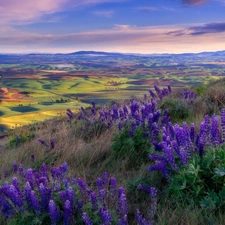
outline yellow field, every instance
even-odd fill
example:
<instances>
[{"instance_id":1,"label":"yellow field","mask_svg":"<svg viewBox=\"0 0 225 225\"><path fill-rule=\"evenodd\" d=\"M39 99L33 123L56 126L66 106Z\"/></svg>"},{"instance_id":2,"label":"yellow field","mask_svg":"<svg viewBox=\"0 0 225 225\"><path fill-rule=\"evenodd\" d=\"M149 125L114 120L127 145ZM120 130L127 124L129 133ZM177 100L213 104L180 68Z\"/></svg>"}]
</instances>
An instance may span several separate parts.
<instances>
[{"instance_id":1,"label":"yellow field","mask_svg":"<svg viewBox=\"0 0 225 225\"><path fill-rule=\"evenodd\" d=\"M38 122L53 118L61 115L65 115L65 110L51 110L47 111L44 111L32 113L27 113L13 116L9 116L0 118L0 124L4 125L11 129L15 127L16 126L18 126L30 124L36 122Z\"/></svg>"}]
</instances>

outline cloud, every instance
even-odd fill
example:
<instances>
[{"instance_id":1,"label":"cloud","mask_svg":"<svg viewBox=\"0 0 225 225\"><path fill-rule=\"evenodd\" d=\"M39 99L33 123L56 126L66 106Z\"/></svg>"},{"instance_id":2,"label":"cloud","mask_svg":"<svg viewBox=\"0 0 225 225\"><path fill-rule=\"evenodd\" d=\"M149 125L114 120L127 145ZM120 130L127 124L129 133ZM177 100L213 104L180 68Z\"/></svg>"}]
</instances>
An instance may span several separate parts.
<instances>
[{"instance_id":1,"label":"cloud","mask_svg":"<svg viewBox=\"0 0 225 225\"><path fill-rule=\"evenodd\" d=\"M188 29L192 32L189 34L194 35L200 35L212 33L220 33L225 32L225 22L219 22L215 23L209 23L202 26L195 26Z\"/></svg>"},{"instance_id":2,"label":"cloud","mask_svg":"<svg viewBox=\"0 0 225 225\"><path fill-rule=\"evenodd\" d=\"M132 28L132 26L131 25L121 24L115 24L113 28L113 29L118 30L131 30Z\"/></svg>"},{"instance_id":3,"label":"cloud","mask_svg":"<svg viewBox=\"0 0 225 225\"><path fill-rule=\"evenodd\" d=\"M192 26L182 30L171 31L166 34L176 36L190 35L194 36L201 35L213 34L220 33L224 33L225 31L225 22L216 22L212 23L209 23L201 25L196 26Z\"/></svg>"},{"instance_id":4,"label":"cloud","mask_svg":"<svg viewBox=\"0 0 225 225\"><path fill-rule=\"evenodd\" d=\"M119 0L0 0L0 24L13 24L13 25L17 24L32 23L42 18L43 16L56 13L56 12L60 12L65 10L78 7L92 4L96 4L114 2L122 2ZM121 0L125 1L127 0Z\"/></svg>"},{"instance_id":5,"label":"cloud","mask_svg":"<svg viewBox=\"0 0 225 225\"><path fill-rule=\"evenodd\" d=\"M3 24L7 24L14 23L19 24L24 22L29 23L35 20L40 19L43 15L50 14L60 11L62 9L63 5L69 2L69 0L37 0L39 1L33 0L11 0L3 1L5 0L0 0L0 23Z\"/></svg>"},{"instance_id":6,"label":"cloud","mask_svg":"<svg viewBox=\"0 0 225 225\"><path fill-rule=\"evenodd\" d=\"M111 18L115 12L112 10L106 10L102 11L94 11L93 14L97 16L109 18Z\"/></svg>"},{"instance_id":7,"label":"cloud","mask_svg":"<svg viewBox=\"0 0 225 225\"><path fill-rule=\"evenodd\" d=\"M212 1L210 0L182 0L182 2L184 5L188 5L199 6L205 4L207 2Z\"/></svg>"},{"instance_id":8,"label":"cloud","mask_svg":"<svg viewBox=\"0 0 225 225\"><path fill-rule=\"evenodd\" d=\"M143 7L138 7L137 10L141 12L148 13L156 11L169 11L174 12L175 10L174 8L163 6L141 6Z\"/></svg>"}]
</instances>

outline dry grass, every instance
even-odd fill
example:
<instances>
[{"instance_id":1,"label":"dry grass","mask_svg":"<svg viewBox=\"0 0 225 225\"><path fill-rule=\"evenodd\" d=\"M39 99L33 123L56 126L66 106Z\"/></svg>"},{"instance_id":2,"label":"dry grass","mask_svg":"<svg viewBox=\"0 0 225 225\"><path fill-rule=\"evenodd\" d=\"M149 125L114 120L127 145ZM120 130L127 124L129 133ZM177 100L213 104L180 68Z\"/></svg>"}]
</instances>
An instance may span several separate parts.
<instances>
[{"instance_id":1,"label":"dry grass","mask_svg":"<svg viewBox=\"0 0 225 225\"><path fill-rule=\"evenodd\" d=\"M6 147L1 150L0 167L0 171L4 171L8 167L12 172L12 162L15 161L19 164L23 164L26 169L42 162L56 167L67 161L69 168L69 172L71 176L80 176L84 178L93 176L93 172L91 169L93 165L99 167L96 171L95 177L101 172L104 167L105 161L102 165L98 165L100 160L110 153L111 143L114 128L107 130L102 134L97 136L94 136L90 142L85 141L78 131L79 124L70 126L69 124L62 122L57 123L53 121L46 125L41 124L37 125L37 131L34 132L36 137L32 140L26 142L15 148L10 149ZM51 138L54 138L56 144L54 150L51 150L40 144L37 140L37 138L43 138L48 144ZM35 164L32 163L30 157L31 153L35 155ZM0 145L5 145L9 140L5 139L0 141ZM22 130L20 127L20 133Z\"/></svg>"}]
</instances>

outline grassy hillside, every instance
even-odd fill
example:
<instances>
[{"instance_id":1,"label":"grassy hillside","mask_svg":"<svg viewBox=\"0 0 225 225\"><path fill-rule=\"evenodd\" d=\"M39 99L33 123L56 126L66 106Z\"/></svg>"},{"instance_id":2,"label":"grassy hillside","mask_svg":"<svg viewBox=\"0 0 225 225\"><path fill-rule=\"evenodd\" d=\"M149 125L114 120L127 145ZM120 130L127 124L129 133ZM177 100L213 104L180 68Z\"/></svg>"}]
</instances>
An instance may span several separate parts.
<instances>
[{"instance_id":1,"label":"grassy hillside","mask_svg":"<svg viewBox=\"0 0 225 225\"><path fill-rule=\"evenodd\" d=\"M124 100L118 100L102 108L95 104L87 109L76 112L66 111L68 116L36 123L11 130L6 138L0 139L0 163L1 185L0 192L1 224L75 224L121 224L198 225L204 224L223 225L225 220L225 153L224 146L225 112L224 108L225 100L225 79L211 82L207 85L195 87L190 90L173 90L169 88L159 89L156 85L155 90L140 99ZM52 170L46 172L45 165ZM17 177L18 181L12 178Z\"/></svg>"}]
</instances>

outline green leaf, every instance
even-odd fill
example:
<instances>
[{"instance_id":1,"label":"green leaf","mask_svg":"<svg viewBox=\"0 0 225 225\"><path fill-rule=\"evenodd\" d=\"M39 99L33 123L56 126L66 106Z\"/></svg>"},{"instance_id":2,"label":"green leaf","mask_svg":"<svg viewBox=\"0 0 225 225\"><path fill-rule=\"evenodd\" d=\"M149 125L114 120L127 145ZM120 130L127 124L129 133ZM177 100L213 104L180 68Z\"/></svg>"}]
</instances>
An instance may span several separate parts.
<instances>
[{"instance_id":1,"label":"green leaf","mask_svg":"<svg viewBox=\"0 0 225 225\"><path fill-rule=\"evenodd\" d=\"M221 177L225 176L225 168L215 168L214 172L217 176Z\"/></svg>"}]
</instances>

